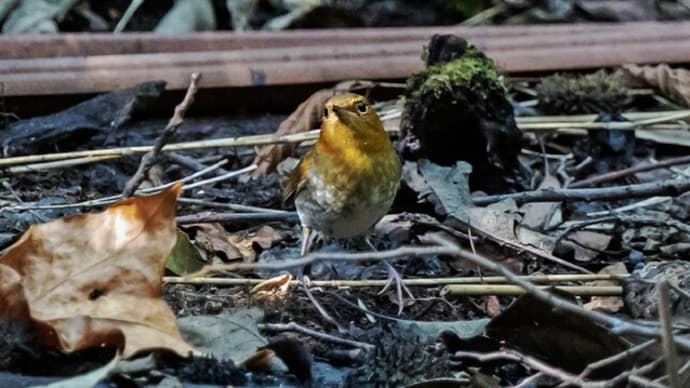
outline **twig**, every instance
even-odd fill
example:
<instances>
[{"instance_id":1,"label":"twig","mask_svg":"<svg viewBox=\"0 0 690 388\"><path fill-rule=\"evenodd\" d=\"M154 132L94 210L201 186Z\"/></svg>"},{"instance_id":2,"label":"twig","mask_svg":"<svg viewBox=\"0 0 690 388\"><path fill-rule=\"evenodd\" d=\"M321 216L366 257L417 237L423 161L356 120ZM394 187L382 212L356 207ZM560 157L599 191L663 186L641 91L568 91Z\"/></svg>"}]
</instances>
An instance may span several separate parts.
<instances>
[{"instance_id":1,"label":"twig","mask_svg":"<svg viewBox=\"0 0 690 388\"><path fill-rule=\"evenodd\" d=\"M574 122L558 122L536 123L521 123L518 127L522 130L542 130L568 128L587 129L622 130L634 130L642 127L665 122L684 119L690 117L690 111L677 111L664 116L628 122L582 122L578 123Z\"/></svg>"},{"instance_id":2,"label":"twig","mask_svg":"<svg viewBox=\"0 0 690 388\"><path fill-rule=\"evenodd\" d=\"M198 214L180 216L176 217L177 224L187 224L213 222L229 222L264 221L287 220L296 220L298 216L296 212L286 211L281 213L273 212L253 212L237 213L233 212L225 213L206 212Z\"/></svg>"},{"instance_id":3,"label":"twig","mask_svg":"<svg viewBox=\"0 0 690 388\"><path fill-rule=\"evenodd\" d=\"M342 332L343 330L336 320L327 312L313 294L307 285L308 279L305 275L299 283L302 289L317 310L326 321L331 324L337 328L339 332Z\"/></svg>"},{"instance_id":4,"label":"twig","mask_svg":"<svg viewBox=\"0 0 690 388\"><path fill-rule=\"evenodd\" d=\"M144 0L132 0L129 5L125 12L121 18L118 22L113 32L117 34L118 33L122 32L134 14L142 4L143 4Z\"/></svg>"},{"instance_id":5,"label":"twig","mask_svg":"<svg viewBox=\"0 0 690 388\"><path fill-rule=\"evenodd\" d=\"M570 373L555 367L535 358L510 349L501 349L503 350L487 353L482 353L467 351L457 351L454 353L454 357L459 358L470 358L482 362L486 362L498 360L509 360L523 363L529 367L549 376L559 379L560 381L575 380L576 376ZM604 382L596 382L603 387ZM594 385L594 382L588 384Z\"/></svg>"},{"instance_id":6,"label":"twig","mask_svg":"<svg viewBox=\"0 0 690 388\"><path fill-rule=\"evenodd\" d=\"M509 240L489 231L481 229L475 226L469 226L479 234L488 238L502 245L508 246L519 252L525 251L544 259L583 273L590 274L593 273L585 268L557 257L542 250L534 247Z\"/></svg>"},{"instance_id":7,"label":"twig","mask_svg":"<svg viewBox=\"0 0 690 388\"><path fill-rule=\"evenodd\" d=\"M109 156L104 156L75 158L43 163L34 163L20 166L10 167L5 170L10 174L17 174L34 172L76 166L76 165L89 164L117 158L120 156Z\"/></svg>"},{"instance_id":8,"label":"twig","mask_svg":"<svg viewBox=\"0 0 690 388\"><path fill-rule=\"evenodd\" d=\"M205 266L200 271L186 276L190 278L202 277L212 272L227 272L245 270L272 270L276 271L299 267L319 261L332 260L357 261L374 260L381 260L404 256L409 256L416 257L428 255L435 255L452 254L456 249L443 246L404 246L392 250L384 251L357 253L314 252L296 259L292 259L281 262L273 262L269 263L263 262L249 263L218 264Z\"/></svg>"},{"instance_id":9,"label":"twig","mask_svg":"<svg viewBox=\"0 0 690 388\"><path fill-rule=\"evenodd\" d=\"M177 200L178 203L183 203L193 205L208 207L216 207L225 208L236 211L241 212L272 213L281 214L290 213L287 211L276 209L267 208L245 205L235 204L231 203L217 202L198 199L189 198L185 197L179 197Z\"/></svg>"},{"instance_id":10,"label":"twig","mask_svg":"<svg viewBox=\"0 0 690 388\"><path fill-rule=\"evenodd\" d=\"M661 195L665 195L676 196L690 190L690 179L680 179L678 180L667 180L649 183L628 185L603 188L577 189L554 189L530 191L518 193L473 197L472 199L474 204L479 206L486 205L507 199L512 199L521 204L532 202L579 201L615 200L622 199L647 197Z\"/></svg>"},{"instance_id":11,"label":"twig","mask_svg":"<svg viewBox=\"0 0 690 388\"><path fill-rule=\"evenodd\" d=\"M193 150L211 148L228 147L249 146L282 143L297 143L309 140L315 140L318 136L319 130L315 130L295 134L285 135L266 134L268 135L255 135L185 142L168 144L161 149L165 152L172 151ZM0 159L0 166L8 166L13 165L81 157L106 156L125 156L140 153L145 153L152 150L154 146L132 146L130 147L123 147L93 150L76 151L57 153L19 156Z\"/></svg>"},{"instance_id":12,"label":"twig","mask_svg":"<svg viewBox=\"0 0 690 388\"><path fill-rule=\"evenodd\" d=\"M282 332L289 331L294 331L329 342L361 349L369 351L374 349L374 345L367 343L345 339L324 333L318 332L295 323L294 321L287 324L274 324L270 323L262 324L263 323L257 324L257 328L262 330Z\"/></svg>"},{"instance_id":13,"label":"twig","mask_svg":"<svg viewBox=\"0 0 690 388\"><path fill-rule=\"evenodd\" d=\"M584 370L580 373L574 381L564 381L558 388L566 387L572 384L581 385L590 374L594 371L621 361L625 359L636 355L648 349L658 342L654 339L653 339L644 342L612 356L605 358L593 363L588 364ZM631 372L627 371L627 375L625 372L615 377L611 382L613 386L614 381L623 380L627 379Z\"/></svg>"},{"instance_id":14,"label":"twig","mask_svg":"<svg viewBox=\"0 0 690 388\"><path fill-rule=\"evenodd\" d=\"M668 388L666 385L660 384L643 377L634 374L628 377L628 378L630 382L645 388Z\"/></svg>"},{"instance_id":15,"label":"twig","mask_svg":"<svg viewBox=\"0 0 690 388\"><path fill-rule=\"evenodd\" d=\"M144 179L146 174L157 161L162 148L174 134L177 128L183 122L185 114L189 107L194 102L194 97L198 89L198 84L201 77L200 73L193 73L186 93L182 101L175 107L173 116L172 116L161 135L157 138L153 148L143 156L136 172L127 182L122 192L123 198L131 197Z\"/></svg>"},{"instance_id":16,"label":"twig","mask_svg":"<svg viewBox=\"0 0 690 388\"><path fill-rule=\"evenodd\" d=\"M485 276L481 277L456 277L412 279L402 279L403 283L408 286L436 286L454 284L498 284L507 283L507 278L500 276ZM621 281L627 279L630 275L602 274L567 274L565 275L538 275L520 276L519 278L535 283L584 282L603 280ZM262 282L266 279L246 278L217 278L207 277L189 278L173 276L163 277L163 283L172 284L201 284L235 286L254 285ZM369 279L367 280L310 280L310 284L316 287L383 287L388 281L384 279ZM298 280L291 280L291 284L298 285Z\"/></svg>"},{"instance_id":17,"label":"twig","mask_svg":"<svg viewBox=\"0 0 690 388\"><path fill-rule=\"evenodd\" d=\"M690 164L690 156L682 157L672 158L659 162L651 164L643 164L615 171L610 172L586 179L574 182L568 186L571 188L581 188L612 181L641 172L649 171L683 164Z\"/></svg>"},{"instance_id":18,"label":"twig","mask_svg":"<svg viewBox=\"0 0 690 388\"><path fill-rule=\"evenodd\" d=\"M523 295L526 291L522 288L515 285L489 285L474 284L470 285L448 285L441 291L444 295L448 294L457 296L464 295L473 295L482 296L486 295L507 296ZM555 286L554 288L571 294L577 296L620 296L624 293L622 287L618 286ZM541 287L547 289L552 287Z\"/></svg>"},{"instance_id":19,"label":"twig","mask_svg":"<svg viewBox=\"0 0 690 388\"><path fill-rule=\"evenodd\" d=\"M13 207L12 210L27 210L50 209L56 209L82 207L103 206L114 202L122 198L121 194L97 199L68 204L48 205L22 205ZM227 163L227 160L222 160L214 164L181 179L182 182L188 182L216 169ZM173 185L175 183L167 183L158 186L137 190L136 194L146 194L158 192ZM255 168L255 164L231 173L234 175L226 174L226 178L242 174L246 172L251 171ZM201 183L206 184L210 182L207 180L205 181L196 182L197 186ZM183 186L183 190L188 189L190 185Z\"/></svg>"},{"instance_id":20,"label":"twig","mask_svg":"<svg viewBox=\"0 0 690 388\"><path fill-rule=\"evenodd\" d=\"M596 217L609 215L618 213L627 212L633 210L654 206L662 203L670 201L673 197L665 196L654 196L656 197L647 198L643 200L632 203L628 205L622 206L608 210L599 211L595 212L590 212L586 214L589 217Z\"/></svg>"},{"instance_id":21,"label":"twig","mask_svg":"<svg viewBox=\"0 0 690 388\"><path fill-rule=\"evenodd\" d=\"M672 388L681 388L678 372L679 365L677 355L672 329L671 314L670 289L668 280L662 277L657 284L657 288L659 296L659 302L658 311L662 329L662 344L665 360L666 373L667 373L669 382Z\"/></svg>"},{"instance_id":22,"label":"twig","mask_svg":"<svg viewBox=\"0 0 690 388\"><path fill-rule=\"evenodd\" d=\"M169 152L164 155L168 158L178 164L188 168L196 172L204 169L208 166L190 157L174 152ZM228 171L221 168L215 171L217 175L226 174Z\"/></svg>"}]
</instances>

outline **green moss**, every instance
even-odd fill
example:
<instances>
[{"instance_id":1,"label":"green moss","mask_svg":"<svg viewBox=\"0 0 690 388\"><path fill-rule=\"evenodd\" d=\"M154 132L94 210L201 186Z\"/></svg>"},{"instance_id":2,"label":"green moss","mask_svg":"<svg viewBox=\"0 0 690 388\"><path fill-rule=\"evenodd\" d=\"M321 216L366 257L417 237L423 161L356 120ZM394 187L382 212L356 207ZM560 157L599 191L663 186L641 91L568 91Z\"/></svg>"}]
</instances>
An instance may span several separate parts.
<instances>
[{"instance_id":1,"label":"green moss","mask_svg":"<svg viewBox=\"0 0 690 388\"><path fill-rule=\"evenodd\" d=\"M480 92L489 82L498 85L505 90L500 78L491 60L483 56L474 47L470 47L465 55L461 58L445 63L437 64L430 66L424 71L415 76L417 82L421 81L421 84L415 89L414 97L418 97L432 92L436 98L440 97L445 92L452 92L455 88L464 87L476 92Z\"/></svg>"}]
</instances>

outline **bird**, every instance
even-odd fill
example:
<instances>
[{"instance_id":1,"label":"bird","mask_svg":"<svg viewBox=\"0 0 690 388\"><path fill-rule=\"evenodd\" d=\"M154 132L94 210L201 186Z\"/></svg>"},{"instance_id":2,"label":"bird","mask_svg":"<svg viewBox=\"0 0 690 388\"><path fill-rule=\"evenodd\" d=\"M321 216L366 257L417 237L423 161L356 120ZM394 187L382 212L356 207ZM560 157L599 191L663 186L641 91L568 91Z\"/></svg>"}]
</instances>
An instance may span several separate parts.
<instances>
[{"instance_id":1,"label":"bird","mask_svg":"<svg viewBox=\"0 0 690 388\"><path fill-rule=\"evenodd\" d=\"M373 227L390 209L400 185L401 163L398 154L389 137L384 130L382 122L366 97L352 93L346 93L332 96L324 105L320 133L316 142L288 175L283 192L283 200L293 199L303 231L302 235L301 256L307 255L314 232L327 237L342 239L364 238L371 248L375 250L369 239ZM388 281L380 294L394 283L396 287L400 314L403 306L403 289L411 299L413 294L403 285L401 275L385 260L388 271Z\"/></svg>"}]
</instances>

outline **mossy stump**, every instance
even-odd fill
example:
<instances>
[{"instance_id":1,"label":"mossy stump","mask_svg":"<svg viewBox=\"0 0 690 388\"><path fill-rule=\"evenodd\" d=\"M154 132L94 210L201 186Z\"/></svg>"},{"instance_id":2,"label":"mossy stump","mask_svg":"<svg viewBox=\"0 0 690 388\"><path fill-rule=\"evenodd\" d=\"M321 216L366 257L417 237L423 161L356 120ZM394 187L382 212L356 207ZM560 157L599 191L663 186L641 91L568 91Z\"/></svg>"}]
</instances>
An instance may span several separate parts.
<instances>
[{"instance_id":1,"label":"mossy stump","mask_svg":"<svg viewBox=\"0 0 690 388\"><path fill-rule=\"evenodd\" d=\"M433 35L425 55L426 69L414 75L408 81L401 125L404 137L402 154L409 159L425 158L442 165L450 165L461 159L468 162L474 167L470 182L473 189L492 191L502 190L504 174L515 166L520 148L521 134L516 125L512 106L506 95L506 90L492 61L476 48L461 38L451 35Z\"/></svg>"}]
</instances>

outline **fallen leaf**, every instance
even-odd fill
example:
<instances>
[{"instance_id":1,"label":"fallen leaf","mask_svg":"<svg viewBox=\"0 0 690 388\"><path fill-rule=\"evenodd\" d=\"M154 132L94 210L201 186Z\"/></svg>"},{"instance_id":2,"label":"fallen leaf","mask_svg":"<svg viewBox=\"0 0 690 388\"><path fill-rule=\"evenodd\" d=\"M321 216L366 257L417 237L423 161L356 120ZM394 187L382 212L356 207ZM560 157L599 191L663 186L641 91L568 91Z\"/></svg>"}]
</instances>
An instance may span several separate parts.
<instances>
[{"instance_id":1,"label":"fallen leaf","mask_svg":"<svg viewBox=\"0 0 690 388\"><path fill-rule=\"evenodd\" d=\"M254 231L242 231L237 233L231 234L227 236L227 241L235 247L245 261L252 262L256 259L257 253L255 248L255 244L262 249L266 249L270 248L275 244L283 240L285 234L267 225L265 225Z\"/></svg>"},{"instance_id":2,"label":"fallen leaf","mask_svg":"<svg viewBox=\"0 0 690 388\"><path fill-rule=\"evenodd\" d=\"M173 6L160 21L154 30L155 33L171 35L189 33L196 31L211 31L216 29L216 20L213 6L211 0L177 0Z\"/></svg>"},{"instance_id":3,"label":"fallen leaf","mask_svg":"<svg viewBox=\"0 0 690 388\"><path fill-rule=\"evenodd\" d=\"M481 304L476 304L476 307L487 314L491 319L501 314L501 305L499 300L497 296L493 295L487 295L482 298L483 300Z\"/></svg>"},{"instance_id":4,"label":"fallen leaf","mask_svg":"<svg viewBox=\"0 0 690 388\"><path fill-rule=\"evenodd\" d=\"M182 275L195 272L201 269L207 263L203 260L199 251L190 241L186 233L178 229L176 243L166 263L166 268L177 275Z\"/></svg>"},{"instance_id":5,"label":"fallen leaf","mask_svg":"<svg viewBox=\"0 0 690 388\"><path fill-rule=\"evenodd\" d=\"M23 34L32 33L36 34L55 33L59 32L57 22L62 20L65 16L78 2L78 0L54 0L50 1L42 0L35 0L31 1L22 1L7 18L1 31L5 34Z\"/></svg>"},{"instance_id":6,"label":"fallen leaf","mask_svg":"<svg viewBox=\"0 0 690 388\"><path fill-rule=\"evenodd\" d=\"M644 0L640 1L620 0L575 0L575 7L580 10L583 14L588 15L591 19L600 20L625 22L628 21L654 20L659 16L654 2Z\"/></svg>"},{"instance_id":7,"label":"fallen leaf","mask_svg":"<svg viewBox=\"0 0 690 388\"><path fill-rule=\"evenodd\" d=\"M320 126L323 108L326 101L335 94L334 89L322 89L315 92L303 102L279 125L276 135L286 135L309 131ZM296 146L295 144L272 144L261 147L257 150L254 162L258 167L252 174L254 176L264 175L274 171L278 163L292 154Z\"/></svg>"},{"instance_id":8,"label":"fallen leaf","mask_svg":"<svg viewBox=\"0 0 690 388\"><path fill-rule=\"evenodd\" d=\"M229 233L225 229L220 223L202 223L198 224L189 224L182 227L183 230L187 231L197 245L207 252L212 254L221 256L222 261L229 261L242 258L240 251L232 244L228 240Z\"/></svg>"},{"instance_id":9,"label":"fallen leaf","mask_svg":"<svg viewBox=\"0 0 690 388\"><path fill-rule=\"evenodd\" d=\"M166 260L176 241L175 206L182 184L178 183L169 189L153 196L130 198L117 202L101 213L75 215L31 227L0 259L0 300L11 301L0 308L3 315L35 322L39 327L37 334L43 345L69 352L96 346L109 346L120 348L125 358L146 350L165 349L186 357L193 349L180 336L173 313L161 297L161 280Z\"/></svg>"},{"instance_id":10,"label":"fallen leaf","mask_svg":"<svg viewBox=\"0 0 690 388\"><path fill-rule=\"evenodd\" d=\"M520 208L520 210L524 215L522 219L521 224L527 227L532 228L541 229L550 225L556 211L560 208L561 202L535 202L523 204ZM549 174L545 176L541 183L537 189L540 190L558 188L562 187L557 178Z\"/></svg>"},{"instance_id":11,"label":"fallen leaf","mask_svg":"<svg viewBox=\"0 0 690 388\"><path fill-rule=\"evenodd\" d=\"M395 321L401 330L412 330L418 336L420 341L436 341L443 332L450 332L459 338L472 338L478 336L485 330L486 326L490 321L489 319L475 319L477 320L454 321L418 321L400 320Z\"/></svg>"},{"instance_id":12,"label":"fallen leaf","mask_svg":"<svg viewBox=\"0 0 690 388\"><path fill-rule=\"evenodd\" d=\"M259 332L256 324L264 318L264 312L258 308L238 309L227 310L218 315L208 316L188 316L179 319L178 323L183 336L201 352L219 359L232 359L236 365L240 365L253 356L259 348L269 343Z\"/></svg>"},{"instance_id":13,"label":"fallen leaf","mask_svg":"<svg viewBox=\"0 0 690 388\"><path fill-rule=\"evenodd\" d=\"M673 100L690 107L690 70L681 68L673 69L666 64L641 66L632 64L623 66L624 71L635 80L644 81L647 85L658 88L664 94Z\"/></svg>"},{"instance_id":14,"label":"fallen leaf","mask_svg":"<svg viewBox=\"0 0 690 388\"><path fill-rule=\"evenodd\" d=\"M636 129L635 134L636 138L655 142L661 144L667 144L679 146L690 147L690 132L685 130L656 130Z\"/></svg>"},{"instance_id":15,"label":"fallen leaf","mask_svg":"<svg viewBox=\"0 0 690 388\"><path fill-rule=\"evenodd\" d=\"M599 310L612 313L616 313L624 306L623 297L611 296L604 297L600 296L595 296L587 303L583 305L584 308L592 310ZM618 263L604 267L598 274L627 275L628 272L625 266L622 262L618 262ZM588 282L587 285L594 286L617 286L620 282L608 280L597 280L599 281Z\"/></svg>"},{"instance_id":16,"label":"fallen leaf","mask_svg":"<svg viewBox=\"0 0 690 388\"><path fill-rule=\"evenodd\" d=\"M290 282L293 277L289 272L285 274L268 279L258 284L250 290L250 294L255 295L256 298L261 299L265 299L269 298L276 299L284 299L288 294L290 286Z\"/></svg>"}]
</instances>

